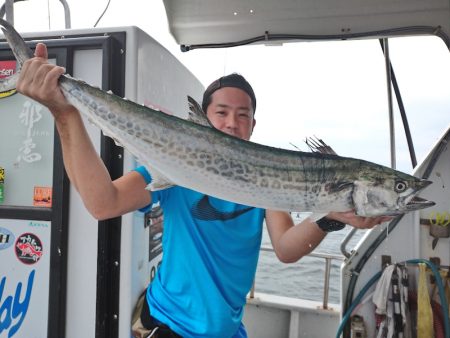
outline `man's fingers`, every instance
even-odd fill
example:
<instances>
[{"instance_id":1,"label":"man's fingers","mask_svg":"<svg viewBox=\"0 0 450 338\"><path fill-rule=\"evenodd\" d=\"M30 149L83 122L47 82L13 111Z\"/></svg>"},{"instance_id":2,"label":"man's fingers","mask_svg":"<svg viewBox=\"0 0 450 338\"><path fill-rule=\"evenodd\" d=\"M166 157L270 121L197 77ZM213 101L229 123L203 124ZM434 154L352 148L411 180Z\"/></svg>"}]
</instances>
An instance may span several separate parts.
<instances>
[{"instance_id":1,"label":"man's fingers","mask_svg":"<svg viewBox=\"0 0 450 338\"><path fill-rule=\"evenodd\" d=\"M43 85L45 86L49 86L50 88L54 88L58 86L58 81L59 77L65 73L65 68L58 66L52 66L46 69L50 71L47 71L43 80Z\"/></svg>"},{"instance_id":2,"label":"man's fingers","mask_svg":"<svg viewBox=\"0 0 450 338\"><path fill-rule=\"evenodd\" d=\"M393 219L393 217L385 216L381 216L383 217L365 218L364 221L364 227L370 228L376 225L378 225L391 220Z\"/></svg>"}]
</instances>

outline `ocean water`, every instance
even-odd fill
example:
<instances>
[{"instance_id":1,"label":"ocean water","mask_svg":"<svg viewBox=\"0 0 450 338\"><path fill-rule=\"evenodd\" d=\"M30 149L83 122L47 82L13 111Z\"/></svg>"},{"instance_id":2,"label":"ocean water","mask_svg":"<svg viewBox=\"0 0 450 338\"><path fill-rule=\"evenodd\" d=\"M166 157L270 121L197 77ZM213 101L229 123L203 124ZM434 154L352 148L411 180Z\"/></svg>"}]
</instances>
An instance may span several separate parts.
<instances>
[{"instance_id":1,"label":"ocean water","mask_svg":"<svg viewBox=\"0 0 450 338\"><path fill-rule=\"evenodd\" d=\"M322 302L324 290L325 259L313 257L304 257L297 262L288 264L280 262L277 258L274 252L261 251L255 281L255 291L283 296L300 298ZM342 241L353 227L348 226L342 230L329 233L317 248L312 252L319 253L324 253L343 256L340 251L340 246ZM332 260L331 264L329 296L329 303L339 304L340 294L340 267L343 261L341 260ZM354 248L365 232L365 230L358 230L347 245L346 249L349 252ZM264 227L262 246L267 247L271 247L270 239L265 226ZM297 223L308 214L300 214L299 217L294 217L294 222Z\"/></svg>"}]
</instances>

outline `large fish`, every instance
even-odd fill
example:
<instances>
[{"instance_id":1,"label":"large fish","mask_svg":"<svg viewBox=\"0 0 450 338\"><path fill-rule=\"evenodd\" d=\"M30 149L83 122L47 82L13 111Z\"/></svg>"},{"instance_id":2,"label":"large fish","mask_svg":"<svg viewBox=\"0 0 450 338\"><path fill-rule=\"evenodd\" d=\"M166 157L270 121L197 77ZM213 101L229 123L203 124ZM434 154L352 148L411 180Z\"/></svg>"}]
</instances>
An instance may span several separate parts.
<instances>
[{"instance_id":1,"label":"large fish","mask_svg":"<svg viewBox=\"0 0 450 338\"><path fill-rule=\"evenodd\" d=\"M298 211L311 211L317 214L332 211L346 211L352 209L360 216L395 215L432 206L431 202L415 196L431 182L367 161L333 155L278 149L242 140L219 131L200 118L192 122L123 99L63 74L60 79L60 87L67 100L106 134L122 145L148 167L154 176L163 176L165 184L159 184L159 179L149 188L156 189L172 184L183 186L209 195L247 205L275 210ZM10 24L0 19L3 32L20 65L33 55L23 40Z\"/></svg>"}]
</instances>

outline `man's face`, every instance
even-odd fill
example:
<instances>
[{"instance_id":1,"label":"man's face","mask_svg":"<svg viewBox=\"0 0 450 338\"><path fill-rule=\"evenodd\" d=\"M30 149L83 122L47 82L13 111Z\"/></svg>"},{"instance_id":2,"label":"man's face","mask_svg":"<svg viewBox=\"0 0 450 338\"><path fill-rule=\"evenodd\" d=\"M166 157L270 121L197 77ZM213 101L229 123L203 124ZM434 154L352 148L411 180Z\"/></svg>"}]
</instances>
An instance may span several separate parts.
<instances>
[{"instance_id":1,"label":"man's face","mask_svg":"<svg viewBox=\"0 0 450 338\"><path fill-rule=\"evenodd\" d=\"M251 98L249 96L246 92L240 89L232 87L225 87L215 91L211 97L211 102L207 109L206 113L209 120L215 128L220 130L225 133L245 140L249 140L256 122L253 116L254 115Z\"/></svg>"}]
</instances>

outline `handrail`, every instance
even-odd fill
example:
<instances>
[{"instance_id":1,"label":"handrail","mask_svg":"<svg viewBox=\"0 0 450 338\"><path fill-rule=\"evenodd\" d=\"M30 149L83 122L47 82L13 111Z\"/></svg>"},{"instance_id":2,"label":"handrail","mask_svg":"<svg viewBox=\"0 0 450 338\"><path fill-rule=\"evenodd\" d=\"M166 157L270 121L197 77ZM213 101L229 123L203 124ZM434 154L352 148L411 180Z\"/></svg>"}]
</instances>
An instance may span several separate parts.
<instances>
[{"instance_id":1,"label":"handrail","mask_svg":"<svg viewBox=\"0 0 450 338\"><path fill-rule=\"evenodd\" d=\"M328 309L329 288L329 284L331 267L331 260L340 260L344 261L345 257L340 255L326 254L328 253L311 252L313 253L308 254L309 257L321 258L325 259L325 266L324 285L323 289L324 289L322 305L322 309ZM274 248L266 246L261 246L260 251L270 252L274 252ZM255 284L254 282L252 288L250 291L249 298L254 298L255 290Z\"/></svg>"},{"instance_id":2,"label":"handrail","mask_svg":"<svg viewBox=\"0 0 450 338\"><path fill-rule=\"evenodd\" d=\"M70 29L71 27L71 22L70 9L68 3L65 1L67 0L60 0L61 4L63 5L65 18L65 27L66 29Z\"/></svg>"},{"instance_id":3,"label":"handrail","mask_svg":"<svg viewBox=\"0 0 450 338\"><path fill-rule=\"evenodd\" d=\"M6 15L6 19L10 24L14 25L14 6L13 6L15 2L25 1L27 0L5 0L5 3L1 6L0 11L0 17L2 18ZM71 26L70 9L68 4L67 4L66 0L59 0L63 6L64 7L65 23L65 28L70 30Z\"/></svg>"},{"instance_id":4,"label":"handrail","mask_svg":"<svg viewBox=\"0 0 450 338\"><path fill-rule=\"evenodd\" d=\"M357 231L359 229L355 228L352 228L350 232L349 232L341 243L340 248L341 253L347 258L350 258L351 254L351 253L347 251L346 247L349 242L354 235Z\"/></svg>"}]
</instances>

